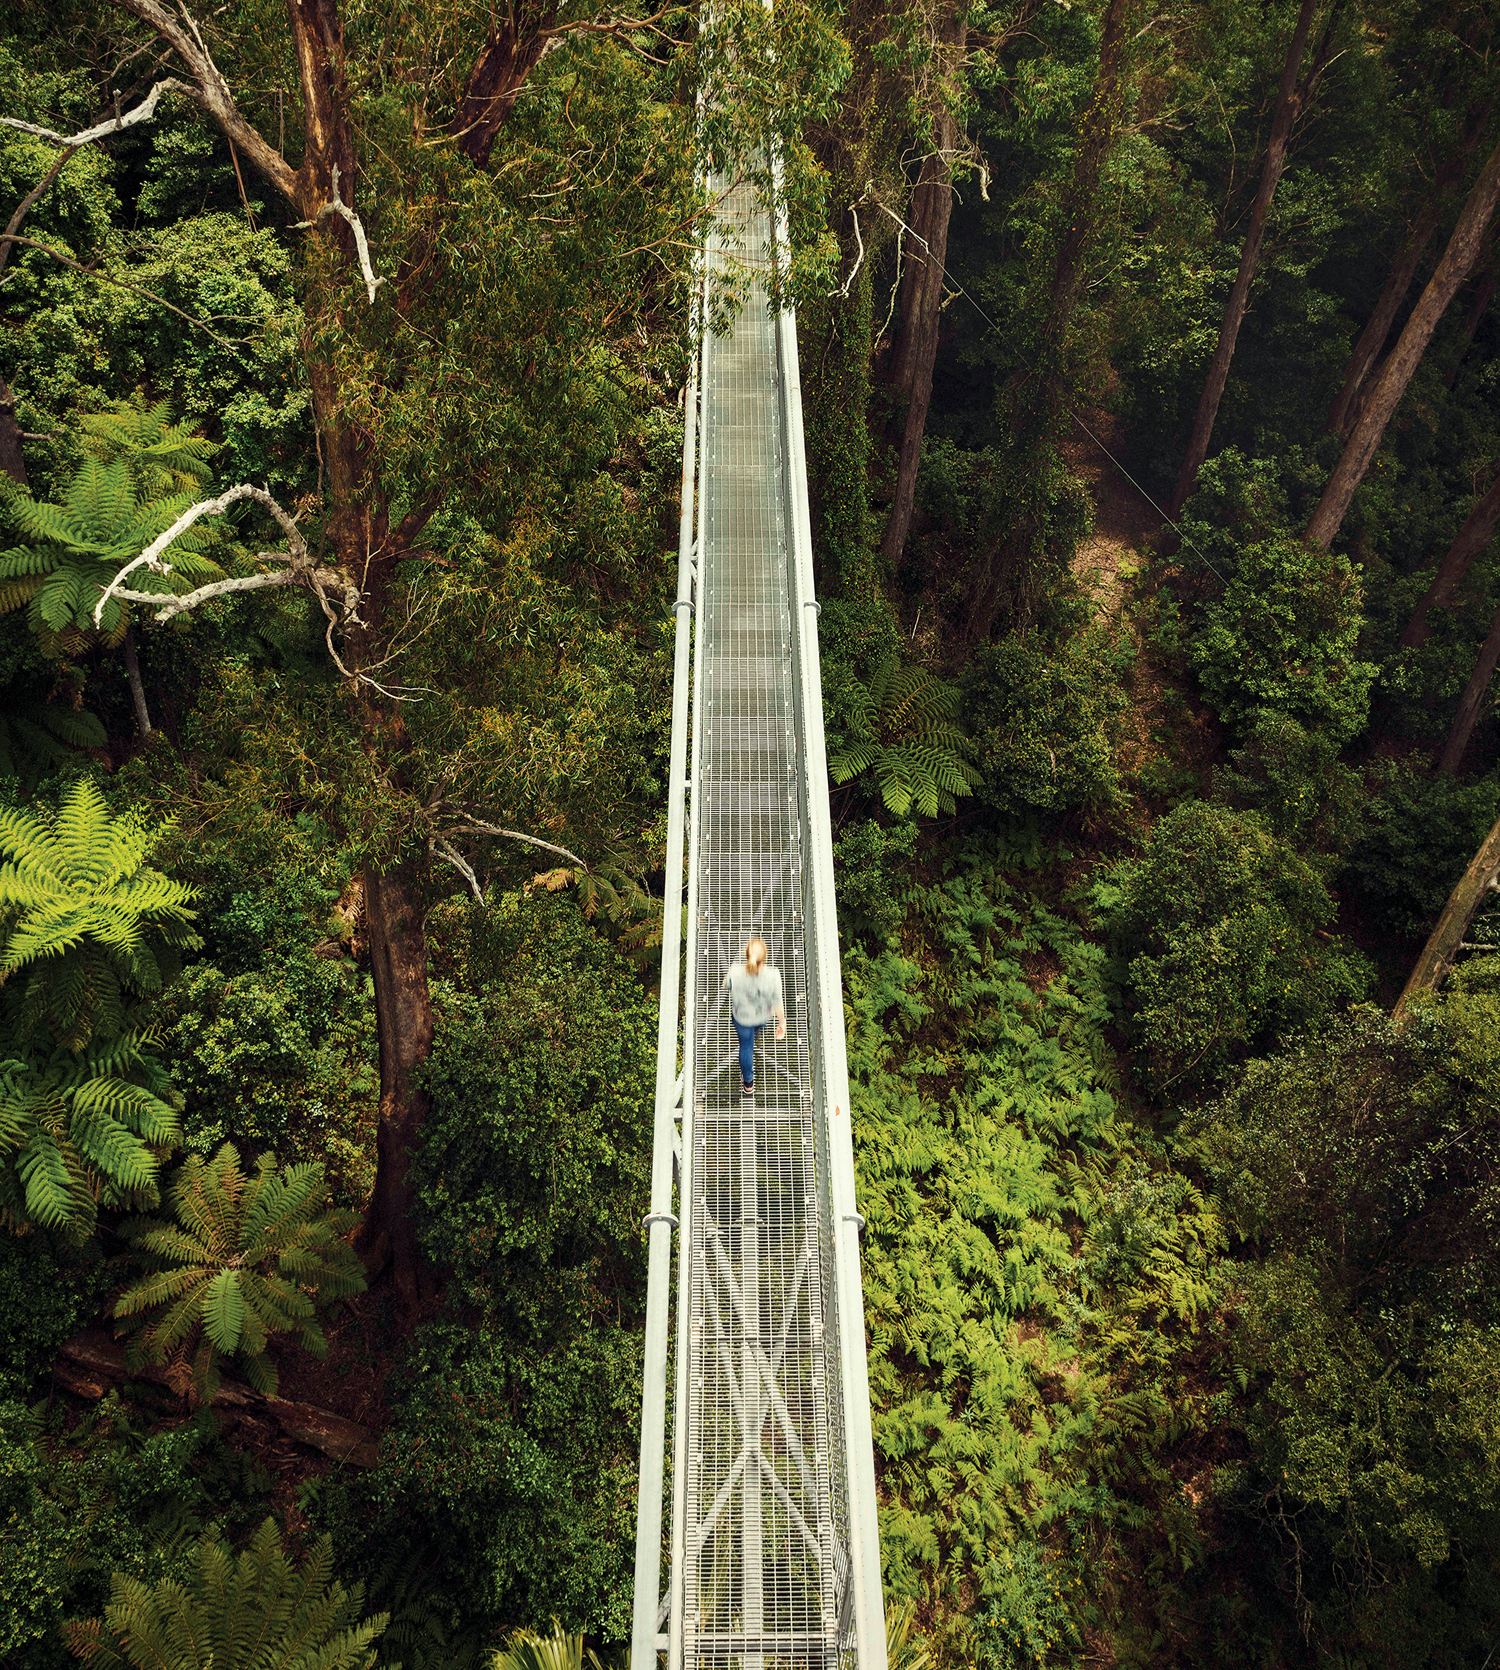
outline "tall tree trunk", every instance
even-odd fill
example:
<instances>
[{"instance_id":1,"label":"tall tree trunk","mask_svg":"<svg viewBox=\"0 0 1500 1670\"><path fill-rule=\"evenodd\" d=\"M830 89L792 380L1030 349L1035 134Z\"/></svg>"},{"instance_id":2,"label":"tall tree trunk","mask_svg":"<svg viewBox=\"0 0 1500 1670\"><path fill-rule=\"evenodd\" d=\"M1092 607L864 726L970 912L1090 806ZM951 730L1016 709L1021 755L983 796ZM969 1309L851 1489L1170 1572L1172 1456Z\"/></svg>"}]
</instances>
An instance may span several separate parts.
<instances>
[{"instance_id":1,"label":"tall tree trunk","mask_svg":"<svg viewBox=\"0 0 1500 1670\"><path fill-rule=\"evenodd\" d=\"M373 774L397 798L413 792L405 776L411 747L399 706L370 682L389 648L388 615L399 562L406 558L434 506L420 506L393 530L372 441L349 419L339 372L323 343L337 337L358 265L353 229L340 214L329 214L336 167L340 202L357 215L357 180L340 0L285 0L301 95L305 153L296 171L244 117L193 27L161 0L114 0L116 4L152 29L193 75L197 101L231 142L294 209L319 257L310 262L306 317L302 344L326 476L327 534L339 567L361 587L359 619L344 636L357 727ZM357 1236L369 1268L390 1259L397 1288L409 1300L420 1296L422 1278L411 1214L410 1150L428 1107L418 1079L435 1034L416 870L397 862L384 872L365 871L366 918L381 1062L381 1095L376 1184ZM515 22L495 23L471 71L451 134L457 152L482 167L527 75L565 35L556 25L557 7L545 2L525 17L530 33L518 33Z\"/></svg>"},{"instance_id":2,"label":"tall tree trunk","mask_svg":"<svg viewBox=\"0 0 1500 1670\"><path fill-rule=\"evenodd\" d=\"M1272 200L1284 168L1291 134L1307 88L1299 76L1317 0L1303 0L1281 76L1267 149L1237 272L1226 306L1216 347L1208 369L1188 447L1172 497L1170 513L1175 520L1191 492L1199 469L1205 460L1255 273L1258 267Z\"/></svg>"},{"instance_id":3,"label":"tall tree trunk","mask_svg":"<svg viewBox=\"0 0 1500 1670\"><path fill-rule=\"evenodd\" d=\"M1441 562L1431 583L1400 640L1402 647L1416 647L1426 642L1432 633L1428 615L1433 608L1448 607L1472 563L1486 548L1500 519L1500 473L1494 483L1468 516Z\"/></svg>"},{"instance_id":4,"label":"tall tree trunk","mask_svg":"<svg viewBox=\"0 0 1500 1670\"><path fill-rule=\"evenodd\" d=\"M28 488L28 481L21 442L22 436L16 414L14 395L4 378L0 375L0 470L21 488Z\"/></svg>"},{"instance_id":5,"label":"tall tree trunk","mask_svg":"<svg viewBox=\"0 0 1500 1670\"><path fill-rule=\"evenodd\" d=\"M1386 428L1446 308L1472 268L1500 194L1500 148L1493 150L1466 202L1442 258L1362 408L1338 462L1309 523L1305 536L1309 542L1327 546L1336 534Z\"/></svg>"},{"instance_id":6,"label":"tall tree trunk","mask_svg":"<svg viewBox=\"0 0 1500 1670\"><path fill-rule=\"evenodd\" d=\"M940 75L933 114L935 147L923 162L909 211L912 234L902 288L902 328L894 350L891 378L893 389L907 396L894 503L882 541L882 554L890 564L899 560L910 529L921 448L930 401L941 316L942 290L952 199L951 171L958 138L958 121L943 95ZM967 40L966 13L948 14L939 28L940 55L944 68L957 64Z\"/></svg>"},{"instance_id":7,"label":"tall tree trunk","mask_svg":"<svg viewBox=\"0 0 1500 1670\"><path fill-rule=\"evenodd\" d=\"M139 735L142 741L151 735L152 728L137 656L137 650L132 627L127 626L123 640L123 657Z\"/></svg>"},{"instance_id":8,"label":"tall tree trunk","mask_svg":"<svg viewBox=\"0 0 1500 1670\"><path fill-rule=\"evenodd\" d=\"M1328 431L1346 438L1357 419L1363 395L1368 393L1370 374L1378 361L1395 318L1415 276L1423 254L1443 217L1445 195L1462 177L1488 123L1493 105L1487 102L1470 110L1461 139L1451 155L1442 163L1398 253L1373 312L1352 351L1341 390L1330 409L1326 425Z\"/></svg>"},{"instance_id":9,"label":"tall tree trunk","mask_svg":"<svg viewBox=\"0 0 1500 1670\"><path fill-rule=\"evenodd\" d=\"M1355 417L1359 393L1383 348L1392 324L1420 264L1421 258L1439 222L1439 196L1436 189L1423 205L1391 269L1372 314L1352 350L1342 386L1329 411L1325 426L1329 432L1345 437Z\"/></svg>"},{"instance_id":10,"label":"tall tree trunk","mask_svg":"<svg viewBox=\"0 0 1500 1670\"><path fill-rule=\"evenodd\" d=\"M1462 329L1459 349L1450 368L1444 379L1445 388L1451 391L1480 325L1493 297L1496 286L1496 274L1493 266L1482 275Z\"/></svg>"},{"instance_id":11,"label":"tall tree trunk","mask_svg":"<svg viewBox=\"0 0 1500 1670\"><path fill-rule=\"evenodd\" d=\"M376 1183L356 1241L369 1266L378 1268L389 1258L397 1290L409 1304L419 1299L429 1284L419 1252L412 1213L411 1148L425 1119L429 1100L418 1081L420 1067L430 1054L435 1028L427 971L427 946L412 871L400 870L384 875L365 872L364 891L376 1009L381 1078Z\"/></svg>"},{"instance_id":12,"label":"tall tree trunk","mask_svg":"<svg viewBox=\"0 0 1500 1670\"><path fill-rule=\"evenodd\" d=\"M1500 613L1498 611L1481 648L1475 669L1459 703L1437 770L1439 774L1451 776L1457 773L1484 698L1500 657Z\"/></svg>"},{"instance_id":13,"label":"tall tree trunk","mask_svg":"<svg viewBox=\"0 0 1500 1670\"><path fill-rule=\"evenodd\" d=\"M1500 877L1500 820L1497 820L1446 903L1437 923L1413 970L1393 1012L1392 1018L1398 1025L1405 1019L1411 1001L1418 993L1436 988L1449 971L1471 921L1486 893Z\"/></svg>"}]
</instances>

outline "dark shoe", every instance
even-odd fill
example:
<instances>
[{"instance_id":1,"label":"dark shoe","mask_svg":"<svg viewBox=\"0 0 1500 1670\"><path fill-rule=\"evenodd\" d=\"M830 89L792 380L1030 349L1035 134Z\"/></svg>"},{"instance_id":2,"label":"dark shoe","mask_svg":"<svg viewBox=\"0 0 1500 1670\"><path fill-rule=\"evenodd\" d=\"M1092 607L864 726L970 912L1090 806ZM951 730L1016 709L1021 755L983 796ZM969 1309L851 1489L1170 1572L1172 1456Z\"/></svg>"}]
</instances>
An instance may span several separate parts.
<instances>
[{"instance_id":1,"label":"dark shoe","mask_svg":"<svg viewBox=\"0 0 1500 1670\"><path fill-rule=\"evenodd\" d=\"M751 1084L742 1084L742 1096L750 1100L754 1095L754 1086L752 1082Z\"/></svg>"}]
</instances>

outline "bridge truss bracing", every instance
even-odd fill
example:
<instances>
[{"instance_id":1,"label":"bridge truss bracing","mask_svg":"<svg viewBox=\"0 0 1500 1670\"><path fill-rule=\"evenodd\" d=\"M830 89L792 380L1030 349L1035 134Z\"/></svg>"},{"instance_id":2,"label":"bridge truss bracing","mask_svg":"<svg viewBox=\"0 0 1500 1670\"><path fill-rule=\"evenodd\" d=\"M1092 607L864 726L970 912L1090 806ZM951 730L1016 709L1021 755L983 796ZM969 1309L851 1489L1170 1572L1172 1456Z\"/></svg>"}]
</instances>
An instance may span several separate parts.
<instances>
[{"instance_id":1,"label":"bridge truss bracing","mask_svg":"<svg viewBox=\"0 0 1500 1670\"><path fill-rule=\"evenodd\" d=\"M785 260L786 230L749 185L717 180L721 208L705 252L695 320L696 364L687 389L670 769L667 877L687 873L683 991L679 989L680 925L669 887L663 934L632 1666L647 1670L663 1652L669 1670L886 1670L853 1164L795 317L771 308L764 276ZM723 976L753 932L764 938L783 976L788 1018L785 1042L760 1035L754 1101L743 1100ZM728 336L701 329L711 287L732 267L759 274ZM671 1467L665 1453L670 1384Z\"/></svg>"}]
</instances>

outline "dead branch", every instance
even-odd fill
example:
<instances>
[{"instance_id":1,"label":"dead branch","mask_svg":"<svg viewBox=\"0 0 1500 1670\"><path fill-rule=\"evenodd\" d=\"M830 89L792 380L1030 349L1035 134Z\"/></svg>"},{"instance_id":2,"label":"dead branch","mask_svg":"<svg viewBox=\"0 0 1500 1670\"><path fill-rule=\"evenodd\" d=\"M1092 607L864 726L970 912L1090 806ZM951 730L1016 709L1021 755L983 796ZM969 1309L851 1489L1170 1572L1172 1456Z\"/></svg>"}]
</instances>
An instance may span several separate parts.
<instances>
[{"instance_id":1,"label":"dead branch","mask_svg":"<svg viewBox=\"0 0 1500 1670\"><path fill-rule=\"evenodd\" d=\"M232 504L248 498L272 512L286 536L291 555L277 559L291 564L294 571L309 565L308 549L293 521L266 490L247 484L239 484L215 499L194 503L130 563L126 564L102 592L93 612L94 628L100 628L102 612L112 597L118 596L128 601L161 602L155 594L127 593L122 584L136 570L143 567L163 576L172 574L171 564L162 561L162 554L185 531L204 516L222 516ZM188 600L207 601L205 594L221 595L228 590L254 589L256 585L292 583L290 576L256 576L247 581L219 582L183 597L170 599L157 620L167 619L197 604Z\"/></svg>"},{"instance_id":2,"label":"dead branch","mask_svg":"<svg viewBox=\"0 0 1500 1670\"><path fill-rule=\"evenodd\" d=\"M331 214L337 214L347 222L353 231L361 272L366 282L368 301L373 304L376 288L386 280L382 277L377 277L373 271L366 232L358 215L342 201L339 191L339 168L336 162L332 168L332 198L318 211L317 220L319 224ZM314 222L298 222L294 229L309 228Z\"/></svg>"},{"instance_id":3,"label":"dead branch","mask_svg":"<svg viewBox=\"0 0 1500 1670\"><path fill-rule=\"evenodd\" d=\"M174 78L168 78L156 84L141 104L122 116L116 111L113 117L70 137L16 118L0 117L0 125L4 125L74 150L130 127L152 120L155 115L157 102L164 92L177 92L197 102L194 91Z\"/></svg>"},{"instance_id":4,"label":"dead branch","mask_svg":"<svg viewBox=\"0 0 1500 1670\"><path fill-rule=\"evenodd\" d=\"M563 847L523 832L500 827L475 818L468 813L458 812L457 816L471 830L497 837L505 838L536 846L565 858L578 867L586 871L590 868L578 855ZM458 830L449 830L446 835L457 834Z\"/></svg>"},{"instance_id":5,"label":"dead branch","mask_svg":"<svg viewBox=\"0 0 1500 1670\"><path fill-rule=\"evenodd\" d=\"M445 837L435 836L428 841L429 852L434 851L457 870L464 877L477 903L483 904L483 894L475 872Z\"/></svg>"},{"instance_id":6,"label":"dead branch","mask_svg":"<svg viewBox=\"0 0 1500 1670\"><path fill-rule=\"evenodd\" d=\"M224 133L289 203L296 204L296 174L282 157L244 117L195 26L180 19L157 0L118 0L119 6L152 29L175 52L196 83L196 91L188 93L209 114Z\"/></svg>"}]
</instances>

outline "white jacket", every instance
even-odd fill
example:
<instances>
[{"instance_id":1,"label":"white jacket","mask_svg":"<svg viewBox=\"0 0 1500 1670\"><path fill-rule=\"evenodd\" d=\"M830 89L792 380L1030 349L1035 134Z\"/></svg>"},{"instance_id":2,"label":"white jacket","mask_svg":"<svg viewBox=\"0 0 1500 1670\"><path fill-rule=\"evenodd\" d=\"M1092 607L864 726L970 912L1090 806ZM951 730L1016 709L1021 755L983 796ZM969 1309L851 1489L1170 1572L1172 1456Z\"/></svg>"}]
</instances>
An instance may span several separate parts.
<instances>
[{"instance_id":1,"label":"white jacket","mask_svg":"<svg viewBox=\"0 0 1500 1670\"><path fill-rule=\"evenodd\" d=\"M783 989L780 971L769 963L763 964L758 974L750 975L744 962L732 965L724 980L724 986L731 992L731 1012L735 1020L746 1026L759 1026L774 1018L784 1017Z\"/></svg>"}]
</instances>

